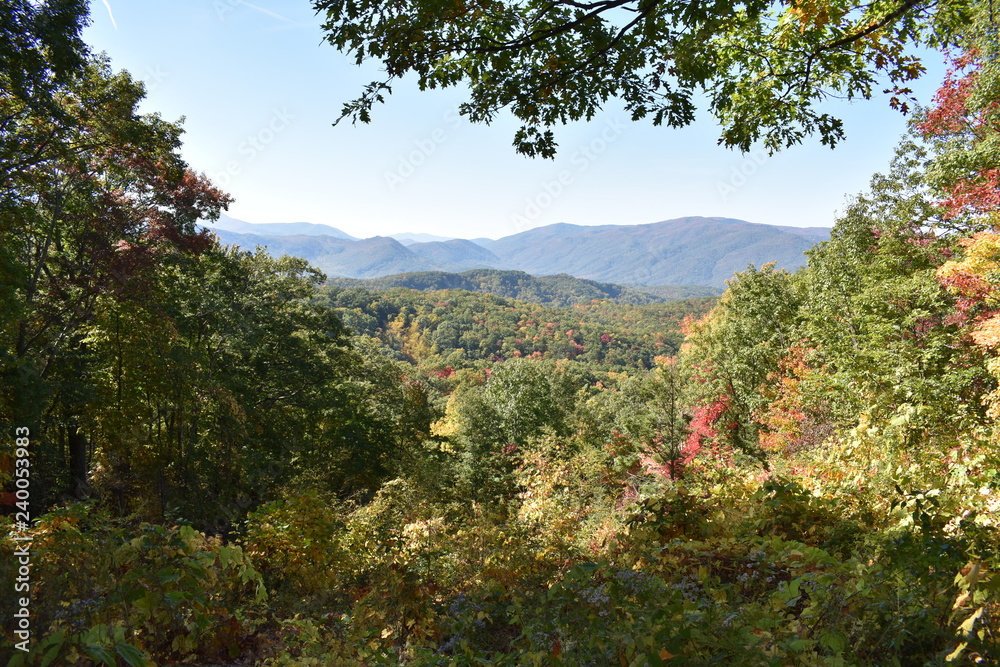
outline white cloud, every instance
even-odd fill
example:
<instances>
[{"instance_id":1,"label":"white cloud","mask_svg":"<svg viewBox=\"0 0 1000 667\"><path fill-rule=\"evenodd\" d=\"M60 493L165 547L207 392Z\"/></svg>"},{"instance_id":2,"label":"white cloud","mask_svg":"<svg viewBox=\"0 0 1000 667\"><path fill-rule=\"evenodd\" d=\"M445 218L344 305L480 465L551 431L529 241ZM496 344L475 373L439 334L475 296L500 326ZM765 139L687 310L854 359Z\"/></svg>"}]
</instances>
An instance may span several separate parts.
<instances>
[{"instance_id":1,"label":"white cloud","mask_svg":"<svg viewBox=\"0 0 1000 667\"><path fill-rule=\"evenodd\" d=\"M108 11L109 16L114 27L116 31L118 28L115 18L114 18L111 6L109 0L103 0L103 4L104 4Z\"/></svg>"}]
</instances>

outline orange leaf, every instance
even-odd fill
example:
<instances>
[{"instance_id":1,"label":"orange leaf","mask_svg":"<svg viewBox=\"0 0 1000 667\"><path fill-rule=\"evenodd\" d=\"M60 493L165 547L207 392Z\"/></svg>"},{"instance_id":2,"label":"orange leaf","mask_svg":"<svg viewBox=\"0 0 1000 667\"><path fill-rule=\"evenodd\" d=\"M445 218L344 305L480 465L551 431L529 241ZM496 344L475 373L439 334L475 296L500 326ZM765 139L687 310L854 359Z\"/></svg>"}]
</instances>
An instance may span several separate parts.
<instances>
[{"instance_id":1,"label":"orange leaf","mask_svg":"<svg viewBox=\"0 0 1000 667\"><path fill-rule=\"evenodd\" d=\"M972 331L972 337L974 342L978 345L984 347L997 347L1000 343L1000 315L994 315L981 323L977 328Z\"/></svg>"}]
</instances>

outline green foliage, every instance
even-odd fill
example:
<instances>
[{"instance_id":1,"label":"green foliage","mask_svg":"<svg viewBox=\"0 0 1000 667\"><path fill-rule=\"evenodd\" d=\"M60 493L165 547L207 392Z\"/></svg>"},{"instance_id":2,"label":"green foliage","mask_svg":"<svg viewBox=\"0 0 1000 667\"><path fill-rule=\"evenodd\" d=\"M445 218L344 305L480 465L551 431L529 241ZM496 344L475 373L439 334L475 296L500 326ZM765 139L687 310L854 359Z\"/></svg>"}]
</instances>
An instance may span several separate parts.
<instances>
[{"instance_id":1,"label":"green foliage","mask_svg":"<svg viewBox=\"0 0 1000 667\"><path fill-rule=\"evenodd\" d=\"M322 485L331 490L371 488L391 467L385 448L397 448L427 429L430 416L418 417L421 388L401 386L399 369L364 345L350 349L341 324L332 313L311 303L313 287L322 277L301 260L212 248L195 258L182 259L165 271L157 295L140 308L125 308L113 300L99 300L97 315L85 341L96 356L90 366L96 396L86 422L102 469L92 480L98 492L128 497L133 508L152 518L166 514L214 525L228 526L273 489L294 479L314 480L322 470ZM156 489L158 495L144 494L141 489ZM339 469L337 477L325 474Z\"/></svg>"},{"instance_id":2,"label":"green foliage","mask_svg":"<svg viewBox=\"0 0 1000 667\"><path fill-rule=\"evenodd\" d=\"M450 366L454 369L481 365L476 362L526 357L549 359L571 359L606 367L653 367L655 356L675 354L682 340L678 324L686 315L702 315L710 309L715 299L705 298L661 304L625 306L603 301L557 309L459 290L428 292L398 289L377 293L355 288L341 290L333 286L326 294L330 305L354 333L376 337L384 344L400 353L401 358L438 371Z\"/></svg>"},{"instance_id":3,"label":"green foliage","mask_svg":"<svg viewBox=\"0 0 1000 667\"><path fill-rule=\"evenodd\" d=\"M313 1L313 7L325 17L326 40L360 64L370 59L381 62L387 78L370 83L359 98L344 105L341 117L370 123L372 106L383 101L395 79L414 73L421 89L467 85L470 93L460 112L474 122L490 122L506 108L523 124L513 137L516 150L529 156L553 157L557 146L551 127L594 116L608 100L619 99L634 121L649 117L655 125L686 126L696 118L695 101L701 94L722 126L721 143L746 151L760 140L772 151L798 143L814 132L831 147L844 137L841 120L821 111L821 102L831 96L869 99L879 85L895 93L890 104L905 109L906 84L924 73L915 48L953 44L968 20L970 3L962 1L940 3L928 8L911 3L896 4L759 2L712 4L617 2L582 4L574 2L498 2L474 5L394 0Z\"/></svg>"},{"instance_id":4,"label":"green foliage","mask_svg":"<svg viewBox=\"0 0 1000 667\"><path fill-rule=\"evenodd\" d=\"M589 422L585 428L598 439L594 444L612 443L616 466L625 469L641 461L655 465L668 476L679 478L683 473L683 444L688 435L688 419L683 412L684 381L676 358L658 357L656 369L648 374L621 377L613 391L603 391L596 394L589 400L589 413L582 418Z\"/></svg>"},{"instance_id":5,"label":"green foliage","mask_svg":"<svg viewBox=\"0 0 1000 667\"><path fill-rule=\"evenodd\" d=\"M794 340L800 299L795 277L769 264L759 269L752 266L731 281L729 288L711 314L691 328L684 360L690 378L688 403L696 406L721 401L725 407L714 418L722 427L716 436L720 443L750 456L759 458L760 411L768 402L760 390L769 375L778 371L780 360Z\"/></svg>"},{"instance_id":6,"label":"green foliage","mask_svg":"<svg viewBox=\"0 0 1000 667\"><path fill-rule=\"evenodd\" d=\"M567 371L550 362L516 359L497 366L483 383L469 383L456 389L458 441L463 460L458 478L475 500L484 500L511 494L511 475L522 450L530 441L546 434L566 436L569 407L574 398L577 384Z\"/></svg>"},{"instance_id":7,"label":"green foliage","mask_svg":"<svg viewBox=\"0 0 1000 667\"><path fill-rule=\"evenodd\" d=\"M935 210L928 199L918 170L924 153L911 143L904 143L889 174L874 177L870 192L854 200L828 241L813 250L804 278L809 296L803 309L804 335L819 349L812 362L823 365L845 423L864 412L877 419L898 419L906 424L912 438L931 429L966 428L984 418L979 397L983 375L976 351L963 344L958 335L961 317L956 317L953 300L936 281L935 270L952 254L956 239L934 234Z\"/></svg>"},{"instance_id":8,"label":"green foliage","mask_svg":"<svg viewBox=\"0 0 1000 667\"><path fill-rule=\"evenodd\" d=\"M521 663L586 665L650 663L654 665L666 663L661 656L681 653L692 632L692 626L704 626L694 609L686 609L680 592L668 590L663 581L636 571L615 569L603 564L585 562L574 566L546 590L542 599L530 598L514 606L512 614L523 621L522 641L527 644L521 651Z\"/></svg>"},{"instance_id":9,"label":"green foliage","mask_svg":"<svg viewBox=\"0 0 1000 667\"><path fill-rule=\"evenodd\" d=\"M78 504L43 515L32 531L32 585L37 586L30 599L36 639L31 652L10 664L79 664L88 658L100 664L116 665L116 656L129 665L155 664L151 660L185 659L210 656L237 655L253 629L245 613L266 599L263 581L238 545L228 545L186 526L168 528L144 523L133 532L92 506ZM10 555L17 545L8 534L2 548ZM4 559L17 562L11 555Z\"/></svg>"},{"instance_id":10,"label":"green foliage","mask_svg":"<svg viewBox=\"0 0 1000 667\"><path fill-rule=\"evenodd\" d=\"M157 272L173 257L202 251L211 241L194 229L198 218L215 216L230 199L188 168L177 152L181 128L154 115L140 115L137 109L144 95L143 85L124 73L113 73L104 57L89 59L80 67L46 81L51 102L58 102L58 115L14 94L3 96L5 126L19 147L8 158L17 166L7 175L0 204L0 225L4 234L4 259L0 260L0 292L5 300L0 327L0 387L0 424L30 425L42 458L32 496L44 506L66 491L79 497L87 494L87 404L98 399L88 373L96 358L85 340L101 301L135 305L144 302L155 284ZM63 3L50 29L57 29L76 3ZM43 14L52 9L38 5Z\"/></svg>"},{"instance_id":11,"label":"green foliage","mask_svg":"<svg viewBox=\"0 0 1000 667\"><path fill-rule=\"evenodd\" d=\"M83 69L88 50L79 35L88 22L87 3L81 0L65 1L33 2L26 0L6 0L0 24L0 87L6 92L0 105L8 121L0 138L0 184L6 190L12 179L17 178L32 166L32 160L25 160L24 142L39 138L38 127L22 121L34 113L63 122L70 120L54 102L53 95Z\"/></svg>"}]
</instances>

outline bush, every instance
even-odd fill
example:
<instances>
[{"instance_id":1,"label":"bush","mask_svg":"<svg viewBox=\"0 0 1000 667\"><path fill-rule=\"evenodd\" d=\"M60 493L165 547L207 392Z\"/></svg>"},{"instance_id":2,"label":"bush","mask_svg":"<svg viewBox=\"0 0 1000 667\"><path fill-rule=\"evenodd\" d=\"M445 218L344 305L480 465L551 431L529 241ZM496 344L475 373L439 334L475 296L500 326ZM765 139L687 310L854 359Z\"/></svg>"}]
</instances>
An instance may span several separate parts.
<instances>
[{"instance_id":1,"label":"bush","mask_svg":"<svg viewBox=\"0 0 1000 667\"><path fill-rule=\"evenodd\" d=\"M252 608L266 597L261 577L238 546L224 544L219 537L209 537L188 526L167 527L143 524L134 532L86 504L74 504L42 516L33 530L33 584L32 607L39 639L31 653L17 655L11 665L53 663L75 665L87 660L100 664L116 664L116 655L130 665L145 665L151 660L187 660L201 657L234 656L247 646L254 631ZM3 547L9 554L13 547L12 535L7 534Z\"/></svg>"}]
</instances>

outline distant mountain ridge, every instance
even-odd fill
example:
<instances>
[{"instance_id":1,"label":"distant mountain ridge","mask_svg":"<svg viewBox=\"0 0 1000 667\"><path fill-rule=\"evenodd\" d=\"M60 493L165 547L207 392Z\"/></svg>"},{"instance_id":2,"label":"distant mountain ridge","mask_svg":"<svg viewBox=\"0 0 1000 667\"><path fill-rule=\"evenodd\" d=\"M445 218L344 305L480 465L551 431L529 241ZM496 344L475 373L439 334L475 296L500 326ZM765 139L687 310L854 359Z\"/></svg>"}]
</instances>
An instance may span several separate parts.
<instances>
[{"instance_id":1,"label":"distant mountain ridge","mask_svg":"<svg viewBox=\"0 0 1000 667\"><path fill-rule=\"evenodd\" d=\"M205 224L214 231L223 231L248 234L282 236L300 235L311 236L329 236L336 238L350 240L358 240L358 239L332 226L305 222L277 223L251 223L236 219L222 213L217 221Z\"/></svg>"},{"instance_id":2,"label":"distant mountain ridge","mask_svg":"<svg viewBox=\"0 0 1000 667\"><path fill-rule=\"evenodd\" d=\"M689 217L643 225L608 225L589 227L565 224L553 225L532 229L484 245L508 265L530 273L558 271L595 280L629 284L648 285L690 284L720 286L737 271L742 271L750 264L760 265L774 261L780 267L792 270L805 263L804 252L826 236L818 236L815 230L772 226L725 218Z\"/></svg>"},{"instance_id":3,"label":"distant mountain ridge","mask_svg":"<svg viewBox=\"0 0 1000 667\"><path fill-rule=\"evenodd\" d=\"M410 233L399 233L387 235L405 245L408 246L416 243L420 243L438 241L448 241L453 240L453 237L447 237L423 233Z\"/></svg>"},{"instance_id":4,"label":"distant mountain ridge","mask_svg":"<svg viewBox=\"0 0 1000 667\"><path fill-rule=\"evenodd\" d=\"M412 252L396 240L388 237L375 237L358 240L343 239L326 236L293 235L273 236L237 233L215 229L220 241L225 244L234 244L245 248L264 247L273 255L291 255L305 259L331 276L369 278L416 270L436 270L438 266Z\"/></svg>"},{"instance_id":5,"label":"distant mountain ridge","mask_svg":"<svg viewBox=\"0 0 1000 667\"><path fill-rule=\"evenodd\" d=\"M500 267L504 262L488 249L472 241L463 239L453 239L446 241L415 243L407 246L409 250L417 255L442 267L449 267L449 270L492 267Z\"/></svg>"},{"instance_id":6,"label":"distant mountain ridge","mask_svg":"<svg viewBox=\"0 0 1000 667\"><path fill-rule=\"evenodd\" d=\"M735 272L774 261L779 267L794 270L805 263L804 251L829 237L829 229L774 226L724 218L689 217L641 225L580 226L562 223L536 228L493 241L485 239L412 242L407 246L390 236L356 240L341 232L341 236L305 234L281 235L255 233L261 225L251 225L252 234L214 226L221 241L247 247L266 246L273 255L288 254L305 258L330 276L368 279L417 271L436 271L458 273L472 269L498 269L520 271L537 276L564 274L594 281L625 285L699 285L721 288Z\"/></svg>"}]
</instances>

